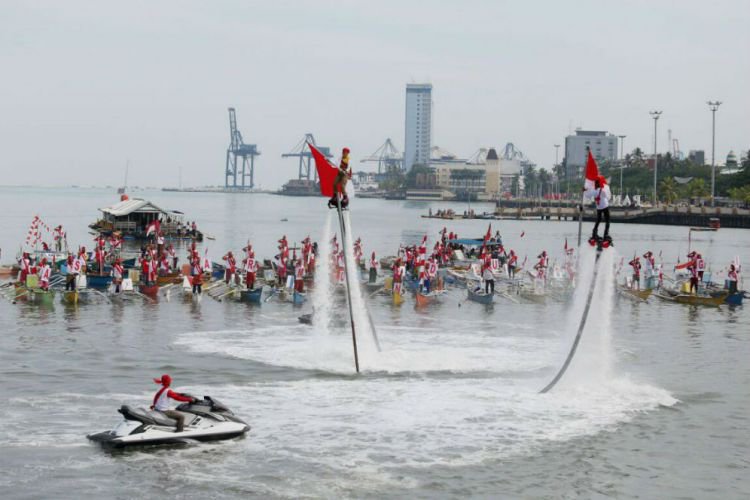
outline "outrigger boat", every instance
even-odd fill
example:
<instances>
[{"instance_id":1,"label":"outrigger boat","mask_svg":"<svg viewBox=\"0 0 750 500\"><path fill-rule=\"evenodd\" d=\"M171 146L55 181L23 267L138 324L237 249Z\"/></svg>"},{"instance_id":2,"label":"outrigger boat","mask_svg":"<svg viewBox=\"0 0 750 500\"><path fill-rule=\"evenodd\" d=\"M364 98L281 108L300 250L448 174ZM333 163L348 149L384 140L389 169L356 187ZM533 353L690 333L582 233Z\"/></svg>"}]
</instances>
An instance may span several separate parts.
<instances>
[{"instance_id":1,"label":"outrigger boat","mask_svg":"<svg viewBox=\"0 0 750 500\"><path fill-rule=\"evenodd\" d=\"M468 299L475 302L487 305L494 303L494 294L485 294L483 290L476 291L472 290L470 287L466 289L468 294Z\"/></svg>"},{"instance_id":2,"label":"outrigger boat","mask_svg":"<svg viewBox=\"0 0 750 500\"><path fill-rule=\"evenodd\" d=\"M618 286L618 290L622 295L635 298L645 302L649 298L653 291L654 290L650 288L642 289L633 289L624 285Z\"/></svg>"},{"instance_id":3,"label":"outrigger boat","mask_svg":"<svg viewBox=\"0 0 750 500\"><path fill-rule=\"evenodd\" d=\"M258 287L258 288L242 290L240 292L240 296L239 300L242 302L245 302L257 304L261 304L262 300L263 287Z\"/></svg>"},{"instance_id":4,"label":"outrigger boat","mask_svg":"<svg viewBox=\"0 0 750 500\"><path fill-rule=\"evenodd\" d=\"M662 288L655 292L654 295L664 300L669 301L692 305L699 305L717 307L724 303L725 300L729 293L725 291L715 295L699 295L673 291Z\"/></svg>"}]
</instances>

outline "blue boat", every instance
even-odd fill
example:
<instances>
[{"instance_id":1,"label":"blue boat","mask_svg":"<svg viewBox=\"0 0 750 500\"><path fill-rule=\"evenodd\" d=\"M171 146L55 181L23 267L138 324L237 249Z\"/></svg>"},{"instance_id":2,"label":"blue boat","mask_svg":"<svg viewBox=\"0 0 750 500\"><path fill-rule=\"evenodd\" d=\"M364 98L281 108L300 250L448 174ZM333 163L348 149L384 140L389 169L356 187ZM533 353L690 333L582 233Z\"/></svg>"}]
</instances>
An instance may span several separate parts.
<instances>
[{"instance_id":1,"label":"blue boat","mask_svg":"<svg viewBox=\"0 0 750 500\"><path fill-rule=\"evenodd\" d=\"M745 295L745 291L737 291L726 296L725 303L732 305L742 305L743 300Z\"/></svg>"},{"instance_id":2,"label":"blue boat","mask_svg":"<svg viewBox=\"0 0 750 500\"><path fill-rule=\"evenodd\" d=\"M256 288L249 290L240 290L240 301L245 302L260 304L261 302L263 288L261 287Z\"/></svg>"},{"instance_id":3,"label":"blue boat","mask_svg":"<svg viewBox=\"0 0 750 500\"><path fill-rule=\"evenodd\" d=\"M478 292L474 292L471 288L467 288L468 295L468 299L478 303L485 304L492 304L494 299L494 294L486 294L482 291Z\"/></svg>"},{"instance_id":4,"label":"blue boat","mask_svg":"<svg viewBox=\"0 0 750 500\"><path fill-rule=\"evenodd\" d=\"M91 288L99 289L103 289L108 288L112 281L112 276L110 275L86 274L87 286Z\"/></svg>"}]
</instances>

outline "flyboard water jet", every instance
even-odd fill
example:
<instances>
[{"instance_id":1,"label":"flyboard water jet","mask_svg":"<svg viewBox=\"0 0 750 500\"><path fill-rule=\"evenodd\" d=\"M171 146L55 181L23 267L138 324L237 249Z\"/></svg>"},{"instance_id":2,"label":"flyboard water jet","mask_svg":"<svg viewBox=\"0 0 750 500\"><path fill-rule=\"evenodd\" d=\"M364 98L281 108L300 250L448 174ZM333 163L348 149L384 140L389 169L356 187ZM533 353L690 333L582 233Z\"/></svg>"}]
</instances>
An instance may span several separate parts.
<instances>
[{"instance_id":1,"label":"flyboard water jet","mask_svg":"<svg viewBox=\"0 0 750 500\"><path fill-rule=\"evenodd\" d=\"M346 226L343 211L348 207L344 200L344 193L339 190L334 191L335 179L340 170L333 166L315 146L307 143L314 159L320 180L321 194L325 196L331 196L332 200L329 204L329 208L333 203L337 211L339 222L342 245L344 252L344 267L346 282L347 302L350 320L355 368L356 372L359 373L359 361L355 322L352 297L352 290L353 282L350 275L350 269L348 255L348 243ZM368 319L370 323L371 331L378 351L380 351L380 346L372 319L367 310Z\"/></svg>"},{"instance_id":2,"label":"flyboard water jet","mask_svg":"<svg viewBox=\"0 0 750 500\"><path fill-rule=\"evenodd\" d=\"M604 238L600 238L596 233L598 226L598 221L589 243L596 248L594 267L585 305L573 343L563 364L555 376L539 393L543 394L549 392L560 380L567 370L576 352L586 325L596 286L601 255L604 249L612 245L612 240L607 234L609 226L609 219L607 214L607 228ZM586 181L584 189L593 189L595 181L601 182L596 163L589 149L586 170ZM583 206L587 194L584 191L579 209L578 245L579 251L579 266L580 264L580 254L582 223ZM597 199L597 204L600 196L605 196L603 184L596 184L598 190ZM608 187L605 192L609 193Z\"/></svg>"}]
</instances>

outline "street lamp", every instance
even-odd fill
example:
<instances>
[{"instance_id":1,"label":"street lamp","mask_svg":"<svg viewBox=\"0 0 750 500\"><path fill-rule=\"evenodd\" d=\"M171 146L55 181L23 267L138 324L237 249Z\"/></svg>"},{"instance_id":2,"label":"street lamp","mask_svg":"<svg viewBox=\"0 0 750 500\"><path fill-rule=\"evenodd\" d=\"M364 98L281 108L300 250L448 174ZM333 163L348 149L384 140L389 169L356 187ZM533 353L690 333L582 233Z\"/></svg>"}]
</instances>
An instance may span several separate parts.
<instances>
[{"instance_id":1,"label":"street lamp","mask_svg":"<svg viewBox=\"0 0 750 500\"><path fill-rule=\"evenodd\" d=\"M556 144L554 145L555 149L555 168L553 168L553 171L555 175L556 181L558 185L558 195L559 193L559 172L557 172L557 168L559 164L559 150L560 144Z\"/></svg>"},{"instance_id":2,"label":"street lamp","mask_svg":"<svg viewBox=\"0 0 750 500\"><path fill-rule=\"evenodd\" d=\"M626 137L626 135L617 135L620 140L620 159L621 163L620 170L620 195L622 195L623 189L623 177L624 161L624 157L623 153L624 149L624 140Z\"/></svg>"},{"instance_id":3,"label":"street lamp","mask_svg":"<svg viewBox=\"0 0 750 500\"><path fill-rule=\"evenodd\" d=\"M722 102L718 101L708 101L707 103L712 113L712 141L711 184L711 207L715 206L715 114Z\"/></svg>"},{"instance_id":4,"label":"street lamp","mask_svg":"<svg viewBox=\"0 0 750 500\"><path fill-rule=\"evenodd\" d=\"M657 123L662 111L653 110L653 111L648 112L654 120L654 178L653 197L653 201L655 207L657 204L657 178L658 168L657 145Z\"/></svg>"}]
</instances>

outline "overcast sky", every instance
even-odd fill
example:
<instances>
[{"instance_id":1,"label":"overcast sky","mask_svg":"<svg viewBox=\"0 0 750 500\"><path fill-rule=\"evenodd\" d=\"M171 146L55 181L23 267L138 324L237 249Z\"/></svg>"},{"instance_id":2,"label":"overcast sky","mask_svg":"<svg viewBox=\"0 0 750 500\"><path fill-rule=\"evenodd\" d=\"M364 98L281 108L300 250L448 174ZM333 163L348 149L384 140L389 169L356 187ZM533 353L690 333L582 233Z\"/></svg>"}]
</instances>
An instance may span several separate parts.
<instances>
[{"instance_id":1,"label":"overcast sky","mask_svg":"<svg viewBox=\"0 0 750 500\"><path fill-rule=\"evenodd\" d=\"M705 101L712 98L724 101L717 115L717 160L750 147L750 4L747 0L525 1L280 1L140 1L70 0L30 1L1 0L0 9L0 168L2 184L121 184L128 159L131 185L176 185L180 166L184 185L223 184L224 157L229 140L227 107L235 106L245 142L257 143L263 154L257 161L256 184L273 189L297 174L297 161L280 157L310 131L322 145L351 147L355 168L374 169L358 162L390 138L403 150L405 83L433 83L434 115L433 143L466 158L479 148L512 142L541 167L554 163L554 146L577 126L627 135L625 149L653 150L653 123L647 111L655 108L665 111L659 123L659 150L666 150L668 128L683 150L705 149L710 162L711 116Z\"/></svg>"}]
</instances>

